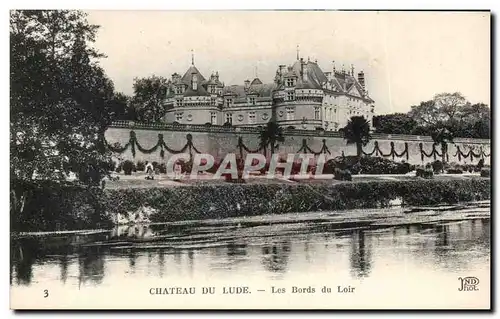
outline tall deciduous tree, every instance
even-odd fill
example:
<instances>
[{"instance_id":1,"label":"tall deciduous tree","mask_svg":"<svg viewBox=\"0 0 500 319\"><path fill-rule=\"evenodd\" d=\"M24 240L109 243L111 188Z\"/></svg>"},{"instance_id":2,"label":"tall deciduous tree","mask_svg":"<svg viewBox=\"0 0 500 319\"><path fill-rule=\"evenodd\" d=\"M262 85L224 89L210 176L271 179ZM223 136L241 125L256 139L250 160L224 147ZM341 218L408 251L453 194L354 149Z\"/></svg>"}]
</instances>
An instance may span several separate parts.
<instances>
[{"instance_id":1,"label":"tall deciduous tree","mask_svg":"<svg viewBox=\"0 0 500 319\"><path fill-rule=\"evenodd\" d=\"M136 111L139 120L145 122L159 122L165 114L166 110L164 104L168 91L168 80L163 77L154 75L146 78L135 78L133 87L134 89L134 95L132 98L132 103Z\"/></svg>"},{"instance_id":2,"label":"tall deciduous tree","mask_svg":"<svg viewBox=\"0 0 500 319\"><path fill-rule=\"evenodd\" d=\"M88 24L84 12L69 10L23 10L10 12L10 151L11 193L19 204L15 208L19 209L26 198L26 189L23 185L31 184L36 180L65 181L69 172L74 172L84 183L97 184L103 175L109 172L111 155L105 146L104 133L107 127L123 109L123 105L119 103L120 97L115 94L113 85L97 62L104 56L92 47L99 26Z\"/></svg>"},{"instance_id":3,"label":"tall deciduous tree","mask_svg":"<svg viewBox=\"0 0 500 319\"><path fill-rule=\"evenodd\" d=\"M367 120L362 116L354 116L349 120L347 124L342 130L344 138L348 144L356 144L358 158L362 157L362 147L367 145L371 138L370 131L370 126Z\"/></svg>"}]
</instances>

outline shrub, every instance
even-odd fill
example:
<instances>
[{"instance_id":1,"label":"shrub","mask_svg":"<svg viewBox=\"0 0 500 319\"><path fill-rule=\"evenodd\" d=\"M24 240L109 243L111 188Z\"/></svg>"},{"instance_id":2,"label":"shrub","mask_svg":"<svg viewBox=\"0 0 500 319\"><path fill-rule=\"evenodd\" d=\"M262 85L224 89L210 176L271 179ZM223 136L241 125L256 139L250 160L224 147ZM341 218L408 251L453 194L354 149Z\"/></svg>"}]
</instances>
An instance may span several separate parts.
<instances>
[{"instance_id":1,"label":"shrub","mask_svg":"<svg viewBox=\"0 0 500 319\"><path fill-rule=\"evenodd\" d=\"M483 177L490 177L490 169L487 168L483 168L481 171L480 176Z\"/></svg>"},{"instance_id":2,"label":"shrub","mask_svg":"<svg viewBox=\"0 0 500 319\"><path fill-rule=\"evenodd\" d=\"M476 170L474 171L480 172L484 166L484 159L482 159L484 158L480 159L476 167Z\"/></svg>"},{"instance_id":3,"label":"shrub","mask_svg":"<svg viewBox=\"0 0 500 319\"><path fill-rule=\"evenodd\" d=\"M336 168L334 171L334 179L344 181L352 181L352 176L350 171L348 170L344 170Z\"/></svg>"},{"instance_id":4,"label":"shrub","mask_svg":"<svg viewBox=\"0 0 500 319\"><path fill-rule=\"evenodd\" d=\"M145 166L147 163L146 161L146 163L142 161L138 161L136 165L136 169L137 171L141 171L141 172L145 170Z\"/></svg>"},{"instance_id":5,"label":"shrub","mask_svg":"<svg viewBox=\"0 0 500 319\"><path fill-rule=\"evenodd\" d=\"M123 164L123 168L125 175L131 175L132 171L135 171L136 169L134 163L128 160L126 160Z\"/></svg>"},{"instance_id":6,"label":"shrub","mask_svg":"<svg viewBox=\"0 0 500 319\"><path fill-rule=\"evenodd\" d=\"M117 173L121 173L123 164L121 162L116 166L115 171Z\"/></svg>"},{"instance_id":7,"label":"shrub","mask_svg":"<svg viewBox=\"0 0 500 319\"><path fill-rule=\"evenodd\" d=\"M462 174L463 172L463 170L459 167L453 167L455 168L451 168L447 170L447 174Z\"/></svg>"},{"instance_id":8,"label":"shrub","mask_svg":"<svg viewBox=\"0 0 500 319\"><path fill-rule=\"evenodd\" d=\"M419 179L410 181L377 181L350 183L323 183L310 185L301 183L285 184L246 184L198 185L171 188L165 187L150 188L112 189L105 190L105 202L107 211L112 214L136 210L140 207L146 205L159 211L151 217L151 222L169 222L181 220L224 218L242 216L253 216L267 214L281 214L292 212L328 211L342 209L377 208L383 202L401 197L405 205L416 206L486 199L490 198L491 179L468 179L449 181Z\"/></svg>"},{"instance_id":9,"label":"shrub","mask_svg":"<svg viewBox=\"0 0 500 319\"><path fill-rule=\"evenodd\" d=\"M433 170L427 167L428 168L424 168L426 169L420 167L416 169L416 176L424 178L429 179L433 178Z\"/></svg>"},{"instance_id":10,"label":"shrub","mask_svg":"<svg viewBox=\"0 0 500 319\"><path fill-rule=\"evenodd\" d=\"M161 163L159 166L159 172L163 174L166 174L167 172L167 168L165 163Z\"/></svg>"},{"instance_id":11,"label":"shrub","mask_svg":"<svg viewBox=\"0 0 500 319\"><path fill-rule=\"evenodd\" d=\"M444 167L444 163L439 160L437 160L431 163L431 164L434 174L437 174L443 171Z\"/></svg>"}]
</instances>

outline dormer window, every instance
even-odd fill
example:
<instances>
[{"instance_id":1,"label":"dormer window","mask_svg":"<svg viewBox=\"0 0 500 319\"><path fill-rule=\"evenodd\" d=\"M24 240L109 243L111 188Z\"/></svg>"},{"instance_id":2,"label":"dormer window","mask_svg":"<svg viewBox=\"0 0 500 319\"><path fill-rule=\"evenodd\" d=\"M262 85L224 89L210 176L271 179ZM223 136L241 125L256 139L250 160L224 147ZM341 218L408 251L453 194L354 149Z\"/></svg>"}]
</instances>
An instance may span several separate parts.
<instances>
[{"instance_id":1,"label":"dormer window","mask_svg":"<svg viewBox=\"0 0 500 319\"><path fill-rule=\"evenodd\" d=\"M254 97L249 97L249 103L253 105L257 104L256 103L256 98Z\"/></svg>"},{"instance_id":2,"label":"dormer window","mask_svg":"<svg viewBox=\"0 0 500 319\"><path fill-rule=\"evenodd\" d=\"M226 101L226 107L230 107L231 106L233 101L232 100L231 98L227 98Z\"/></svg>"},{"instance_id":3,"label":"dormer window","mask_svg":"<svg viewBox=\"0 0 500 319\"><path fill-rule=\"evenodd\" d=\"M293 87L295 84L295 82L293 78L290 78L286 79L286 86L289 87Z\"/></svg>"},{"instance_id":4,"label":"dormer window","mask_svg":"<svg viewBox=\"0 0 500 319\"><path fill-rule=\"evenodd\" d=\"M175 87L175 93L178 94L182 94L184 90L182 85L179 85Z\"/></svg>"}]
</instances>

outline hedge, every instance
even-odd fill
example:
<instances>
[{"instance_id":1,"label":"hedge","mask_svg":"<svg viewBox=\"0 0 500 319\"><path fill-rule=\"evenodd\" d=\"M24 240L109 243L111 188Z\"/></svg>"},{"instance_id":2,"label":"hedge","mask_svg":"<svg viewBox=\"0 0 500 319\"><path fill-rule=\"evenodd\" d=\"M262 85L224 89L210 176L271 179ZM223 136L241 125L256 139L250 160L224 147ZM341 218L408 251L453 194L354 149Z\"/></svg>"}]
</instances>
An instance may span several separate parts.
<instances>
[{"instance_id":1,"label":"hedge","mask_svg":"<svg viewBox=\"0 0 500 319\"><path fill-rule=\"evenodd\" d=\"M452 181L428 180L424 179L408 181L329 182L314 184L256 184L234 183L214 185L207 184L169 188L150 188L106 189L49 185L31 189L31 195L22 215L11 215L11 231L26 231L55 230L111 227L111 216L120 213L126 213L145 207L156 209L157 213L151 216L151 222L166 222L199 219L209 219L286 213L384 207L393 199L402 199L405 205L417 206L458 203L456 202L490 199L490 189L491 183L489 178L479 178Z\"/></svg>"},{"instance_id":2,"label":"hedge","mask_svg":"<svg viewBox=\"0 0 500 319\"><path fill-rule=\"evenodd\" d=\"M490 179L469 179L453 181L419 180L409 181L376 181L351 183L297 184L268 184L264 185L252 184L198 185L173 188L123 189L105 190L105 207L110 214L125 213L146 206L156 209L159 213L152 216L152 222L167 222L185 220L250 216L268 214L280 214L292 212L299 212L382 207L393 199L402 198L405 204L412 206L433 205L444 203L455 203L463 201L484 200L490 198Z\"/></svg>"}]
</instances>

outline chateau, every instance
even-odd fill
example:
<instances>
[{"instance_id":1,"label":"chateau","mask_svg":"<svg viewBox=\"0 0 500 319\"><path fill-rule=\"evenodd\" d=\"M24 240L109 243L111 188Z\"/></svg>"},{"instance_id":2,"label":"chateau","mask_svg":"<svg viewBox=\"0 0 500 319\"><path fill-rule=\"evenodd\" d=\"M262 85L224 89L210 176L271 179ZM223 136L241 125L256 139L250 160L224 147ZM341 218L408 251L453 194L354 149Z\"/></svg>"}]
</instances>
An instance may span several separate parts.
<instances>
[{"instance_id":1,"label":"chateau","mask_svg":"<svg viewBox=\"0 0 500 319\"><path fill-rule=\"evenodd\" d=\"M271 120L275 120L281 127L310 130L323 129L327 131L336 131L346 125L349 118L353 116L364 116L371 124L374 111L374 102L368 95L363 70L355 76L353 65L350 71L336 70L334 65L331 71L323 71L316 62L306 61L297 54L297 59L291 66L279 65L273 83L264 83L258 78L245 81L243 85L235 85L225 86L220 80L218 72L213 73L207 80L195 66L193 56L191 65L183 76L175 72L169 82L167 97L165 101L166 113L164 119L165 123L227 125L254 127L263 126Z\"/></svg>"}]
</instances>

